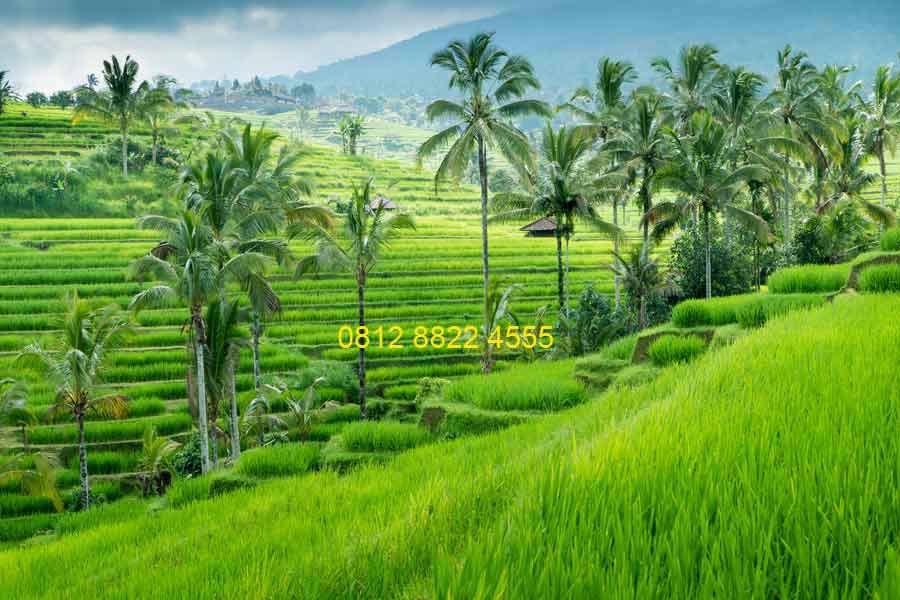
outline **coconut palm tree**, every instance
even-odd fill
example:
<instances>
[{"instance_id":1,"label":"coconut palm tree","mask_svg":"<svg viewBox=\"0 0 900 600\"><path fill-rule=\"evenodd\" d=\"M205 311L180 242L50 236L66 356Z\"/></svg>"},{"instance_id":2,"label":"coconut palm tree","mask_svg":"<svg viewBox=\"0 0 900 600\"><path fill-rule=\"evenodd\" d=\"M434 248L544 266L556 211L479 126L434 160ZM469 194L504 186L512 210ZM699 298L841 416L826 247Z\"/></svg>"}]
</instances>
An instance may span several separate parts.
<instances>
[{"instance_id":1,"label":"coconut palm tree","mask_svg":"<svg viewBox=\"0 0 900 600\"><path fill-rule=\"evenodd\" d=\"M168 124L173 117L175 110L187 107L184 103L176 102L170 93L170 87L175 83L175 79L167 76L159 76L155 78L154 85L145 92L141 102L142 106L139 112L151 133L151 160L153 164L157 164L159 140L163 134L174 131Z\"/></svg>"},{"instance_id":2,"label":"coconut palm tree","mask_svg":"<svg viewBox=\"0 0 900 600\"><path fill-rule=\"evenodd\" d=\"M654 292L670 293L673 288L664 278L659 271L658 263L649 256L649 248L634 248L626 257L614 252L615 261L608 267L620 279L627 294L631 301L636 304L637 311L638 329L643 331L647 326L647 301Z\"/></svg>"},{"instance_id":3,"label":"coconut palm tree","mask_svg":"<svg viewBox=\"0 0 900 600\"><path fill-rule=\"evenodd\" d=\"M12 84L7 78L8 72L7 70L0 70L0 115L3 115L7 103L16 100L19 98Z\"/></svg>"},{"instance_id":4,"label":"coconut palm tree","mask_svg":"<svg viewBox=\"0 0 900 600\"><path fill-rule=\"evenodd\" d=\"M86 77L86 85L89 89L94 90L98 84L98 79L95 73L89 73Z\"/></svg>"},{"instance_id":5,"label":"coconut palm tree","mask_svg":"<svg viewBox=\"0 0 900 600\"><path fill-rule=\"evenodd\" d=\"M207 310L206 327L208 353L206 353L207 392L211 400L210 422L215 433L219 407L228 405L229 409L229 434L231 441L231 458L236 461L240 456L240 437L235 383L236 373L240 364L240 351L249 344L239 327L240 323L247 320L247 312L241 308L238 301L228 301L218 297L209 303ZM213 467L217 465L217 444L215 434L212 440L212 455Z\"/></svg>"},{"instance_id":6,"label":"coconut palm tree","mask_svg":"<svg viewBox=\"0 0 900 600\"><path fill-rule=\"evenodd\" d=\"M758 164L747 164L736 167L731 159L731 149L726 128L705 112L699 112L692 116L687 136L679 136L674 130L669 130L673 151L671 158L657 176L659 184L677 193L679 197L675 200L658 203L643 218L645 222L655 224L655 236L662 236L673 228L682 217L695 211L702 215L706 253L706 297L711 298L712 282L709 228L710 217L721 211L752 231L760 241L767 242L771 234L765 220L737 205L735 199L742 185L750 180L765 178L766 170Z\"/></svg>"},{"instance_id":7,"label":"coconut palm tree","mask_svg":"<svg viewBox=\"0 0 900 600\"><path fill-rule=\"evenodd\" d=\"M449 87L463 96L462 102L443 99L432 102L425 111L428 121L452 119L454 123L428 139L418 150L417 159L420 164L427 158L446 150L435 175L435 186L447 178L459 179L465 171L472 156L477 153L481 194L482 260L484 307L484 323L489 320L487 303L490 283L488 237L488 150L496 150L515 168L526 167L533 171L534 163L528 138L511 123L512 119L530 116L552 117L549 107L541 101L523 98L528 91L540 87L530 62L522 56L513 56L493 45L493 33L479 33L466 42L454 41L431 57L431 64L450 72ZM488 373L491 363L491 345L486 344L482 363L483 370Z\"/></svg>"},{"instance_id":8,"label":"coconut palm tree","mask_svg":"<svg viewBox=\"0 0 900 600\"><path fill-rule=\"evenodd\" d=\"M576 220L580 220L592 227L617 237L618 229L600 218L591 199L590 190L579 181L579 169L591 149L594 134L586 128L560 126L557 132L547 121L539 149L540 162L539 173L527 183L530 189L524 194L514 193L494 195L493 204L498 213L494 218L506 220L523 216L542 216L552 219L556 225L555 230L557 257L559 309L561 316L569 317L569 244ZM565 266L563 262L563 240L565 247Z\"/></svg>"},{"instance_id":9,"label":"coconut palm tree","mask_svg":"<svg viewBox=\"0 0 900 600\"><path fill-rule=\"evenodd\" d=\"M640 92L636 95L630 113L624 122L622 129L601 147L602 152L611 157L619 173L633 174L640 179L638 197L640 201L643 214L647 214L653 207L653 191L657 172L664 162L667 151L665 134L667 117L663 110L660 97L653 93ZM649 224L643 222L643 240L649 243ZM642 248L650 248L646 242Z\"/></svg>"},{"instance_id":10,"label":"coconut palm tree","mask_svg":"<svg viewBox=\"0 0 900 600\"><path fill-rule=\"evenodd\" d=\"M338 125L338 132L342 139L342 148L345 153L354 156L357 154L357 146L359 138L365 133L364 118L362 115L349 115L342 118Z\"/></svg>"},{"instance_id":11,"label":"coconut palm tree","mask_svg":"<svg viewBox=\"0 0 900 600\"><path fill-rule=\"evenodd\" d=\"M372 195L373 179L369 178L360 186L354 186L349 208L341 223L341 238L335 238L325 227L314 225L304 230L304 237L315 243L315 253L300 260L297 266L297 275L328 269L350 269L355 273L358 296L358 327L365 327L365 289L369 274L391 242L403 229L415 229L413 218L405 213L387 211L381 202L372 207ZM361 418L366 419L365 362L365 348L359 348L358 361L359 399Z\"/></svg>"},{"instance_id":12,"label":"coconut palm tree","mask_svg":"<svg viewBox=\"0 0 900 600\"><path fill-rule=\"evenodd\" d=\"M56 385L56 400L50 411L51 416L62 413L70 414L77 424L79 435L79 459L82 499L82 506L86 511L90 505L90 493L88 477L87 449L85 435L85 417L91 413L116 418L125 417L128 412L127 398L119 394L97 396L95 392L110 351L130 329L130 322L115 305L97 310L91 310L89 303L73 291L67 298L67 309L61 324L62 336L57 347L46 348L37 342L28 345L20 355L18 360L24 366L33 368L46 375Z\"/></svg>"},{"instance_id":13,"label":"coconut palm tree","mask_svg":"<svg viewBox=\"0 0 900 600\"><path fill-rule=\"evenodd\" d=\"M75 123L88 116L95 116L117 124L121 133L123 175L128 176L128 136L129 130L134 121L141 116L146 107L145 102L151 86L147 81L137 81L139 64L128 56L121 64L114 54L110 61L103 61L103 76L108 90L99 92L85 85L77 91L79 100L73 119Z\"/></svg>"},{"instance_id":14,"label":"coconut palm tree","mask_svg":"<svg viewBox=\"0 0 900 600\"><path fill-rule=\"evenodd\" d=\"M794 137L802 141L807 147L816 171L821 175L827 167L826 146L833 143L833 132L821 100L820 79L814 65L808 62L805 53L795 51L788 45L778 52L778 69L775 87L770 96L773 114L781 121L784 129L783 137ZM791 238L792 186L790 182L790 160L792 155L786 148L782 154L783 163L782 184L783 200L782 213L784 246L787 253Z\"/></svg>"},{"instance_id":15,"label":"coconut palm tree","mask_svg":"<svg viewBox=\"0 0 900 600\"><path fill-rule=\"evenodd\" d=\"M0 423L13 427L19 428L22 438L24 451L28 453L28 443L27 428L38 424L37 418L32 411L28 409L26 400L27 396L27 388L22 382L9 378L0 379Z\"/></svg>"},{"instance_id":16,"label":"coconut palm tree","mask_svg":"<svg viewBox=\"0 0 900 600\"><path fill-rule=\"evenodd\" d=\"M895 153L898 139L900 139L900 74L892 73L892 65L882 65L877 69L870 99L862 106L862 112L867 124L865 142L867 147L878 157L881 188L880 206L885 209L887 192L886 152Z\"/></svg>"},{"instance_id":17,"label":"coconut palm tree","mask_svg":"<svg viewBox=\"0 0 900 600\"><path fill-rule=\"evenodd\" d=\"M710 44L685 46L681 49L675 66L666 58L659 57L651 61L651 67L669 83L670 91L667 95L672 105L672 110L676 119L676 127L681 133L687 127L693 114L706 108L714 91L720 73L717 58L718 50Z\"/></svg>"},{"instance_id":18,"label":"coconut palm tree","mask_svg":"<svg viewBox=\"0 0 900 600\"><path fill-rule=\"evenodd\" d=\"M49 498L56 512L63 512L64 504L57 485L56 476L59 466L58 461L55 456L38 453L32 454L22 454L10 457L0 456L0 484L11 482L18 482L27 493L32 496Z\"/></svg>"},{"instance_id":19,"label":"coconut palm tree","mask_svg":"<svg viewBox=\"0 0 900 600\"><path fill-rule=\"evenodd\" d=\"M212 230L195 211L185 210L177 220L160 216L147 216L138 220L139 228L159 230L166 235L166 239L147 255L137 259L130 265L129 278L140 280L152 275L159 283L136 294L128 307L136 312L145 308L179 303L188 308L196 373L202 470L205 474L209 469L208 415L205 351L207 340L203 309L208 303L222 294L228 282L240 283L253 274L264 272L270 260L265 255L255 252L248 252L231 255L227 247L216 239Z\"/></svg>"},{"instance_id":20,"label":"coconut palm tree","mask_svg":"<svg viewBox=\"0 0 900 600\"><path fill-rule=\"evenodd\" d=\"M159 495L163 494L168 482L171 478L173 454L180 448L180 444L165 437L158 435L156 429L152 426L145 429L142 441L142 450L138 468L143 472L144 495L154 494Z\"/></svg>"}]
</instances>

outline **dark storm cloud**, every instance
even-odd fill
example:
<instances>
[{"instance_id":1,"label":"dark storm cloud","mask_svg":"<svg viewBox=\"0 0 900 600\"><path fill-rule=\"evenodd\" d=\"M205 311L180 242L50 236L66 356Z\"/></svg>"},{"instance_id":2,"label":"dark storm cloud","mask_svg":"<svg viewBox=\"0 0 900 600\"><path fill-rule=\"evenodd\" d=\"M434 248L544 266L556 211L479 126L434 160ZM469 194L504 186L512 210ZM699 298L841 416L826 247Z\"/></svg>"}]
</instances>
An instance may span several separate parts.
<instances>
[{"instance_id":1,"label":"dark storm cloud","mask_svg":"<svg viewBox=\"0 0 900 600\"><path fill-rule=\"evenodd\" d=\"M14 25L54 25L68 27L110 26L117 29L135 31L158 31L169 30L187 21L197 21L222 17L239 17L255 9L276 10L285 21L279 24L296 32L320 31L333 25L331 17L355 19L386 5L407 7L419 13L427 13L432 8L436 11L447 11L447 6L441 6L427 0L217 0L196 1L174 0L8 0L0 2L0 22ZM474 8L502 10L522 3L509 0L462 0L453 3L453 9L463 11ZM323 19L309 18L310 14L329 18Z\"/></svg>"}]
</instances>

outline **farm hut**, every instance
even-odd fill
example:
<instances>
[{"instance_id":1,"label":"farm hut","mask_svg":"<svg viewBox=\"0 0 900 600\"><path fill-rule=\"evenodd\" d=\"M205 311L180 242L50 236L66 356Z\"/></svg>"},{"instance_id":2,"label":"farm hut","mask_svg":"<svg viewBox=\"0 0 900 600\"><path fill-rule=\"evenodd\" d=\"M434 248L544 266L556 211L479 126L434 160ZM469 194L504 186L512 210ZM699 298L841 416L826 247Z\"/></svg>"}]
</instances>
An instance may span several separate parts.
<instances>
[{"instance_id":1,"label":"farm hut","mask_svg":"<svg viewBox=\"0 0 900 600\"><path fill-rule=\"evenodd\" d=\"M557 229L557 223L552 219L548 217L543 217L521 228L520 231L524 231L528 236L537 237L550 237L555 236Z\"/></svg>"},{"instance_id":2,"label":"farm hut","mask_svg":"<svg viewBox=\"0 0 900 600\"><path fill-rule=\"evenodd\" d=\"M371 201L369 208L373 211L377 210L379 207L385 210L391 211L399 209L401 207L389 199L380 195Z\"/></svg>"}]
</instances>

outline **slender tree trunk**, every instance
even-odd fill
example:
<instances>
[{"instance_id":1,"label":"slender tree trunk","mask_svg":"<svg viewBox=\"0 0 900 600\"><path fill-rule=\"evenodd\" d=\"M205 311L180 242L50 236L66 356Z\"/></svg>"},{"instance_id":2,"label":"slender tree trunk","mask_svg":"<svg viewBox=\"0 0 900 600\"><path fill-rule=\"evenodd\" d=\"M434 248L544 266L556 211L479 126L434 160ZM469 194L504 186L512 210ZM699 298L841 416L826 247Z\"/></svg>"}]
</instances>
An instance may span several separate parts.
<instances>
[{"instance_id":1,"label":"slender tree trunk","mask_svg":"<svg viewBox=\"0 0 900 600\"><path fill-rule=\"evenodd\" d=\"M128 175L128 126L123 116L120 122L120 129L122 140L122 147L121 151L122 157L123 174L126 178Z\"/></svg>"},{"instance_id":2,"label":"slender tree trunk","mask_svg":"<svg viewBox=\"0 0 900 600\"><path fill-rule=\"evenodd\" d=\"M647 325L646 308L646 294L642 293L640 298L639 305L639 316L638 314L639 322L638 327L640 331L641 330L645 329Z\"/></svg>"},{"instance_id":3,"label":"slender tree trunk","mask_svg":"<svg viewBox=\"0 0 900 600\"><path fill-rule=\"evenodd\" d=\"M210 461L211 469L214 470L218 468L218 434L217 417L214 416L210 421Z\"/></svg>"},{"instance_id":4,"label":"slender tree trunk","mask_svg":"<svg viewBox=\"0 0 900 600\"><path fill-rule=\"evenodd\" d=\"M366 375L365 370L366 352L365 348L359 348L358 355L358 367L359 397L360 415L361 419L366 419ZM365 280L365 275L362 273L358 273L358 323L359 327L365 326L365 302L364 298Z\"/></svg>"},{"instance_id":5,"label":"slender tree trunk","mask_svg":"<svg viewBox=\"0 0 900 600\"><path fill-rule=\"evenodd\" d=\"M252 323L251 327L252 339L252 350L253 370L254 384L256 396L260 396L261 382L260 355L260 339L262 331L262 322L258 311L253 311L252 316Z\"/></svg>"},{"instance_id":6,"label":"slender tree trunk","mask_svg":"<svg viewBox=\"0 0 900 600\"><path fill-rule=\"evenodd\" d=\"M566 296L565 313L568 319L570 315L570 297L569 274L570 270L569 251L570 232L568 222L565 234L565 290Z\"/></svg>"},{"instance_id":7,"label":"slender tree trunk","mask_svg":"<svg viewBox=\"0 0 900 600\"><path fill-rule=\"evenodd\" d=\"M783 221L783 235L784 253L787 257L790 251L791 229L791 201L789 189L789 166L788 157L785 153L783 157L783 213L782 217Z\"/></svg>"},{"instance_id":8,"label":"slender tree trunk","mask_svg":"<svg viewBox=\"0 0 900 600\"><path fill-rule=\"evenodd\" d=\"M158 148L158 132L155 128L152 133L152 164L157 165Z\"/></svg>"},{"instance_id":9,"label":"slender tree trunk","mask_svg":"<svg viewBox=\"0 0 900 600\"><path fill-rule=\"evenodd\" d=\"M486 159L486 150L483 137L478 136L478 150L479 174L481 189L482 268L483 274L483 305L484 327L484 347L482 359L482 372L486 374L492 371L492 347L487 340L491 333L488 329L491 323L489 300L490 279L489 270L488 225L488 175Z\"/></svg>"},{"instance_id":10,"label":"slender tree trunk","mask_svg":"<svg viewBox=\"0 0 900 600\"><path fill-rule=\"evenodd\" d=\"M557 251L557 267L558 291L559 313L561 317L564 313L565 302L564 277L564 271L562 255L562 233L558 224L555 232Z\"/></svg>"},{"instance_id":11,"label":"slender tree trunk","mask_svg":"<svg viewBox=\"0 0 900 600\"><path fill-rule=\"evenodd\" d=\"M755 288L758 293L761 288L760 266L759 265L760 251L759 244L758 240L754 240L754 272Z\"/></svg>"},{"instance_id":12,"label":"slender tree trunk","mask_svg":"<svg viewBox=\"0 0 900 600\"><path fill-rule=\"evenodd\" d=\"M205 372L204 355L205 333L199 307L194 307L192 316L195 333L195 353L197 365L197 383L198 427L200 435L201 469L202 475L210 471L210 464L207 409L207 398L205 384Z\"/></svg>"},{"instance_id":13,"label":"slender tree trunk","mask_svg":"<svg viewBox=\"0 0 900 600\"><path fill-rule=\"evenodd\" d=\"M618 312L621 307L621 299L620 282L618 274L614 274L615 307ZM618 227L618 205L617 198L614 198L612 203L613 211L613 225ZM619 236L615 234L613 241L614 251L617 256L619 253ZM614 264L617 265L619 264L618 258L614 258Z\"/></svg>"},{"instance_id":14,"label":"slender tree trunk","mask_svg":"<svg viewBox=\"0 0 900 600\"><path fill-rule=\"evenodd\" d=\"M886 178L886 168L883 143L879 144L878 153L880 171L881 183L881 191L880 204L881 208L885 208L886 206L887 187ZM880 230L884 231L884 225L883 222L880 226Z\"/></svg>"},{"instance_id":15,"label":"slender tree trunk","mask_svg":"<svg viewBox=\"0 0 900 600\"><path fill-rule=\"evenodd\" d=\"M649 182L647 181L645 176L642 186L641 192L643 213L642 218L643 242L644 252L646 253L649 237L649 223L645 217L651 208L651 200L649 186Z\"/></svg>"},{"instance_id":16,"label":"slender tree trunk","mask_svg":"<svg viewBox=\"0 0 900 600\"><path fill-rule=\"evenodd\" d=\"M709 222L709 210L703 207L704 236L705 246L705 266L706 288L706 298L711 299L711 256L710 245Z\"/></svg>"},{"instance_id":17,"label":"slender tree trunk","mask_svg":"<svg viewBox=\"0 0 900 600\"><path fill-rule=\"evenodd\" d=\"M238 367L238 364L232 364L229 373L229 391L231 411L230 417L231 441L231 457L234 462L240 458L241 451L240 440L240 433L238 423L238 413L235 382L236 378L235 373Z\"/></svg>"},{"instance_id":18,"label":"slender tree trunk","mask_svg":"<svg viewBox=\"0 0 900 600\"><path fill-rule=\"evenodd\" d=\"M76 414L79 437L79 464L82 500L82 509L87 511L90 507L90 492L88 474L87 455L85 435L84 413L80 412Z\"/></svg>"}]
</instances>

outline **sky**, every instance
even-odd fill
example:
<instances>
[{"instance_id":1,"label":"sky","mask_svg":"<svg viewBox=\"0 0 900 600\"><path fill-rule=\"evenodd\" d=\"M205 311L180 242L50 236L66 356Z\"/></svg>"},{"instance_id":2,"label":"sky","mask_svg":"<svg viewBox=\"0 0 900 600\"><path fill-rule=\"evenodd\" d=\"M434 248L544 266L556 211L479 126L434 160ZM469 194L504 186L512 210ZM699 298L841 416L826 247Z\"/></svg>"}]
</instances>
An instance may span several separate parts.
<instances>
[{"instance_id":1,"label":"sky","mask_svg":"<svg viewBox=\"0 0 900 600\"><path fill-rule=\"evenodd\" d=\"M442 3L420 0L175 0L0 0L0 21L3 25L0 70L9 70L8 76L19 92L40 91L48 93L82 84L88 73L100 73L102 60L113 54L129 54L140 63L140 77L148 79L160 73L175 76L183 86L200 79L237 78L243 81L256 74L267 76L313 70L320 65L374 51L427 30L462 21L493 15L523 4L522 0L456 0Z\"/></svg>"}]
</instances>

